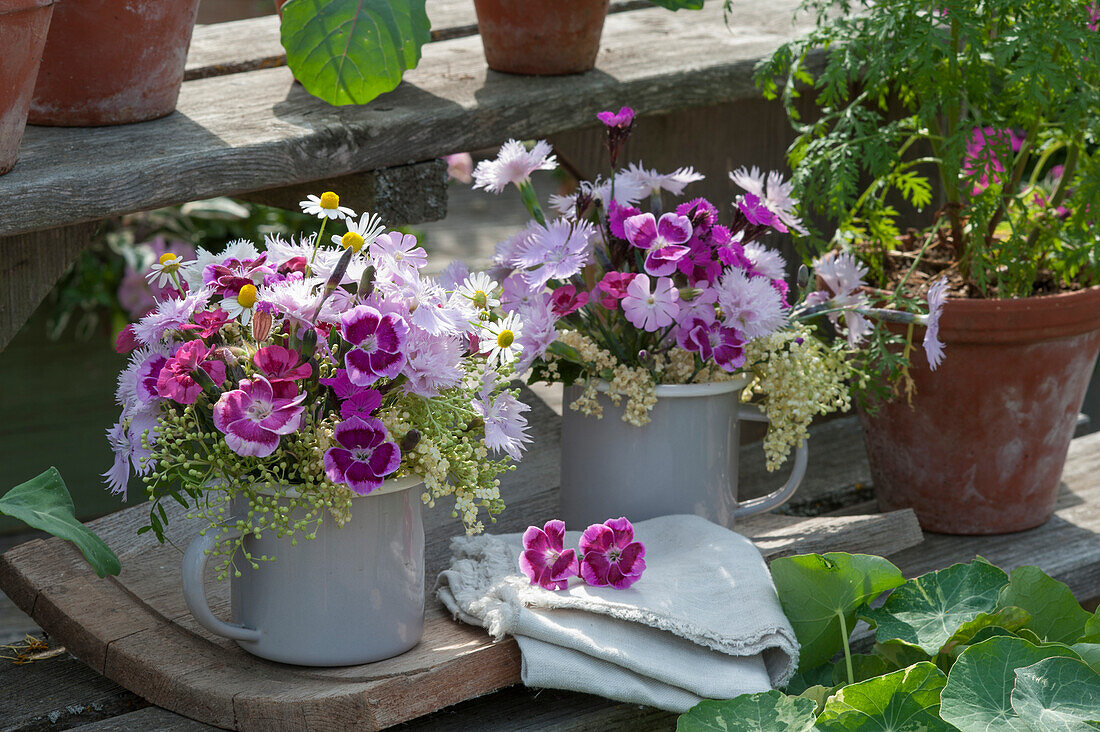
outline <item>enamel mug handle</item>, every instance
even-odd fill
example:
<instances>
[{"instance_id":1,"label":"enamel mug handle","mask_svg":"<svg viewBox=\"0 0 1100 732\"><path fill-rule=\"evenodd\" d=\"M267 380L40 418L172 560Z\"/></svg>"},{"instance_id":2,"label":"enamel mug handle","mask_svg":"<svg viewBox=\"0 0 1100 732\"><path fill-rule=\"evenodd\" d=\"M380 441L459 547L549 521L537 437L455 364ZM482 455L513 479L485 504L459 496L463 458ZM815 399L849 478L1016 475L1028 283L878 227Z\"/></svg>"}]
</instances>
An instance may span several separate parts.
<instances>
[{"instance_id":1,"label":"enamel mug handle","mask_svg":"<svg viewBox=\"0 0 1100 732\"><path fill-rule=\"evenodd\" d=\"M182 582L185 601L192 615L201 626L214 634L238 641L258 641L262 635L259 630L232 623L227 623L215 617L210 609L204 587L204 572L210 551L223 535L211 530L204 535L196 536L185 552L182 565Z\"/></svg>"},{"instance_id":2,"label":"enamel mug handle","mask_svg":"<svg viewBox=\"0 0 1100 732\"><path fill-rule=\"evenodd\" d=\"M735 517L741 518L768 511L781 505L791 498L804 477L808 461L808 450L805 439L796 449L794 463L791 473L786 483L778 490L770 494L757 498L748 500L740 504L734 513ZM755 405L741 404L739 419L745 421L761 422L768 423L768 418Z\"/></svg>"}]
</instances>

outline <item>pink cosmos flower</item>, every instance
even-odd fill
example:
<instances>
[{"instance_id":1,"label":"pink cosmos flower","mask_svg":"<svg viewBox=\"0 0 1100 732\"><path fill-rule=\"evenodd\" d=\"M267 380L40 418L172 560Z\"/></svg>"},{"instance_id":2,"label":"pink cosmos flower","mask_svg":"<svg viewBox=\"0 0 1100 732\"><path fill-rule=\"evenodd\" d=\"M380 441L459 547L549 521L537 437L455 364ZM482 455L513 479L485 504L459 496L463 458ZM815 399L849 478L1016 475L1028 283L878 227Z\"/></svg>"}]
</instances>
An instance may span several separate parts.
<instances>
[{"instance_id":1,"label":"pink cosmos flower","mask_svg":"<svg viewBox=\"0 0 1100 732\"><path fill-rule=\"evenodd\" d=\"M403 349L410 328L401 316L393 313L382 314L374 308L367 305L359 305L342 315L340 331L344 339L356 348L350 349L345 356L345 364L349 381L358 386L369 386L382 377L393 378L399 374L406 361L406 356Z\"/></svg>"},{"instance_id":2,"label":"pink cosmos flower","mask_svg":"<svg viewBox=\"0 0 1100 732\"><path fill-rule=\"evenodd\" d=\"M299 363L301 356L298 352L281 346L271 345L259 349L253 357L254 363L268 379L276 395L282 398L292 398L298 391L296 381L309 377L312 373L312 366L308 363Z\"/></svg>"},{"instance_id":3,"label":"pink cosmos flower","mask_svg":"<svg viewBox=\"0 0 1100 732\"><path fill-rule=\"evenodd\" d=\"M620 300L626 296L628 284L638 275L631 273L624 273L616 271L609 271L598 284L597 289L603 293L600 301L603 306L610 310L616 309Z\"/></svg>"},{"instance_id":4,"label":"pink cosmos flower","mask_svg":"<svg viewBox=\"0 0 1100 732\"><path fill-rule=\"evenodd\" d=\"M225 325L233 321L222 308L217 308L212 311L202 311L194 314L192 318L193 323L184 324L180 326L180 330L196 330L203 339L209 338L217 332Z\"/></svg>"},{"instance_id":5,"label":"pink cosmos flower","mask_svg":"<svg viewBox=\"0 0 1100 732\"><path fill-rule=\"evenodd\" d=\"M377 418L352 417L337 425L334 434L338 446L330 448L324 455L325 474L334 482L344 484L360 495L369 494L383 484L384 478L400 466L401 452L398 444L387 440L388 433L383 423Z\"/></svg>"},{"instance_id":6,"label":"pink cosmos flower","mask_svg":"<svg viewBox=\"0 0 1100 732\"><path fill-rule=\"evenodd\" d=\"M307 395L303 392L289 399L276 396L270 382L261 375L252 379L241 379L237 389L223 393L213 409L214 425L225 434L226 444L236 453L243 456L266 457L277 449L281 435L291 434L299 429L304 409L301 405Z\"/></svg>"},{"instance_id":7,"label":"pink cosmos flower","mask_svg":"<svg viewBox=\"0 0 1100 732\"><path fill-rule=\"evenodd\" d=\"M578 294L574 285L564 285L554 290L551 296L551 304L554 315L560 318L570 314L585 306L588 302L590 296L587 291L582 291Z\"/></svg>"},{"instance_id":8,"label":"pink cosmos flower","mask_svg":"<svg viewBox=\"0 0 1100 732\"><path fill-rule=\"evenodd\" d=\"M596 115L598 120L608 127L627 128L631 126L635 116L634 110L628 106L624 106L616 113L609 111L601 111Z\"/></svg>"},{"instance_id":9,"label":"pink cosmos flower","mask_svg":"<svg viewBox=\"0 0 1100 732\"><path fill-rule=\"evenodd\" d=\"M930 368L934 371L942 361L944 357L944 345L939 339L939 322L947 297L947 278L941 278L932 285L928 294L928 303L929 311L926 324L926 331L923 341L923 345Z\"/></svg>"},{"instance_id":10,"label":"pink cosmos flower","mask_svg":"<svg viewBox=\"0 0 1100 732\"><path fill-rule=\"evenodd\" d=\"M564 549L565 524L560 520L554 519L546 523L542 529L531 525L523 534L523 551L519 558L519 567L532 583L549 590L560 590L566 588L570 577L577 575L579 570L576 552L572 549Z\"/></svg>"},{"instance_id":11,"label":"pink cosmos flower","mask_svg":"<svg viewBox=\"0 0 1100 732\"><path fill-rule=\"evenodd\" d=\"M157 395L168 398L183 404L193 404L203 389L192 375L195 370L201 368L209 375L215 384L220 385L226 380L226 366L221 360L209 360L214 352L214 348L208 348L200 339L184 343L172 358L167 360L157 378Z\"/></svg>"},{"instance_id":12,"label":"pink cosmos flower","mask_svg":"<svg viewBox=\"0 0 1100 732\"><path fill-rule=\"evenodd\" d=\"M579 548L582 555L579 567L579 573L586 583L593 586L610 586L617 589L626 589L639 580L646 567L644 559L645 549L643 544L634 540L633 525L624 517L589 526L584 532L580 540Z\"/></svg>"},{"instance_id":13,"label":"pink cosmos flower","mask_svg":"<svg viewBox=\"0 0 1100 732\"><path fill-rule=\"evenodd\" d=\"M661 277L656 280L654 291L650 292L650 280L648 276L639 274L627 286L627 293L622 302L623 310L628 320L636 327L652 332L671 325L678 313L679 292L669 277Z\"/></svg>"},{"instance_id":14,"label":"pink cosmos flower","mask_svg":"<svg viewBox=\"0 0 1100 732\"><path fill-rule=\"evenodd\" d=\"M732 372L744 365L745 357L743 348L744 341L735 329L726 327L716 322L708 322L694 317L691 321L681 322L677 334L678 345L686 350L698 353L705 363L713 358L714 362L725 371Z\"/></svg>"},{"instance_id":15,"label":"pink cosmos flower","mask_svg":"<svg viewBox=\"0 0 1100 732\"><path fill-rule=\"evenodd\" d=\"M648 251L644 266L647 273L656 276L665 276L673 274L676 270L678 261L690 253L690 249L684 245L692 236L692 226L687 217L672 213L663 214L658 221L651 212L627 218L624 222L625 237L633 246Z\"/></svg>"},{"instance_id":16,"label":"pink cosmos flower","mask_svg":"<svg viewBox=\"0 0 1100 732\"><path fill-rule=\"evenodd\" d=\"M341 417L346 420L356 417L364 419L371 417L373 412L381 405L382 395L378 390L367 388L351 395L342 401L340 409Z\"/></svg>"}]
</instances>

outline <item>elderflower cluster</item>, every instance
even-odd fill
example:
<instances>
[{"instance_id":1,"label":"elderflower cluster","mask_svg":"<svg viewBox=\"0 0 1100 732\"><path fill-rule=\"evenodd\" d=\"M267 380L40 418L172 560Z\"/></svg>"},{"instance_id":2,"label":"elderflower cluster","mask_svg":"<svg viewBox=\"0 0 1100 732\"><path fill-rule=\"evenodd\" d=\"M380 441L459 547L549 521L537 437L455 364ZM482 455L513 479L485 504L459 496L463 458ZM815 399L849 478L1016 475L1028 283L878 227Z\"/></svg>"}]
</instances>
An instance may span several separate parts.
<instances>
[{"instance_id":1,"label":"elderflower cluster","mask_svg":"<svg viewBox=\"0 0 1100 732\"><path fill-rule=\"evenodd\" d=\"M791 328L751 342L746 349L747 363L752 364L752 380L743 393L743 399L748 400L755 394L764 397L762 407L769 420L769 428L764 441L768 471L774 471L780 467L794 447L809 437L808 428L814 415L847 410L851 407L849 392L845 385L850 369L841 354L831 349L813 334L813 327L795 322Z\"/></svg>"},{"instance_id":2,"label":"elderflower cluster","mask_svg":"<svg viewBox=\"0 0 1100 732\"><path fill-rule=\"evenodd\" d=\"M559 341L576 350L583 360L592 365L592 371L601 377L583 380L582 394L569 405L572 410L600 419L603 415L603 407L599 399L599 384L603 381L608 384L607 397L614 406L623 406L622 399L626 396L626 403L623 409L622 420L639 427L649 423L649 413L657 401L654 378L648 370L642 367L632 367L621 363L608 351L599 347L591 338L576 331L562 331L559 335Z\"/></svg>"}]
</instances>

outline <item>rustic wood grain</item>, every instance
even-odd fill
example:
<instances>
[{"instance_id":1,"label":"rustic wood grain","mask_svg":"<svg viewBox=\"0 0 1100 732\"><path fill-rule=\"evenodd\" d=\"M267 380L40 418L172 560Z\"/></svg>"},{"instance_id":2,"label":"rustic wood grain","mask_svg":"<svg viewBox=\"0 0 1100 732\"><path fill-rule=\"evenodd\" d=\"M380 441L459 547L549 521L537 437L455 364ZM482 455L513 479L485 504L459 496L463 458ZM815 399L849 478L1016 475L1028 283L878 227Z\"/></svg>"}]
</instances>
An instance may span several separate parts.
<instances>
[{"instance_id":1,"label":"rustic wood grain","mask_svg":"<svg viewBox=\"0 0 1100 732\"><path fill-rule=\"evenodd\" d=\"M216 728L210 726L160 708L148 707L147 708L83 726L80 732L132 732L139 730L162 732L210 732Z\"/></svg>"}]
</instances>

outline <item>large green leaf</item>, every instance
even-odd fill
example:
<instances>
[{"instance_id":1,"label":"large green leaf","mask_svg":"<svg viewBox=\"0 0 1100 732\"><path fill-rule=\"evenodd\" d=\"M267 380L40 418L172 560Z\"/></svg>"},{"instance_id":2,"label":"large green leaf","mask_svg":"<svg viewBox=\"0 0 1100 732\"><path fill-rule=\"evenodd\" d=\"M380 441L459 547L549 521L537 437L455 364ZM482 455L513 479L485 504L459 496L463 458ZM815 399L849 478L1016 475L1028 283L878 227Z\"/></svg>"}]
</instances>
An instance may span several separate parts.
<instances>
[{"instance_id":1,"label":"large green leaf","mask_svg":"<svg viewBox=\"0 0 1100 732\"><path fill-rule=\"evenodd\" d=\"M1100 608L1086 621L1083 641L1093 643L1100 643Z\"/></svg>"},{"instance_id":2,"label":"large green leaf","mask_svg":"<svg viewBox=\"0 0 1100 732\"><path fill-rule=\"evenodd\" d=\"M845 687L828 699L818 719L815 729L821 732L852 732L919 730L926 732L947 732L953 728L941 720L939 713L941 691L948 678L931 662L920 662L908 668Z\"/></svg>"},{"instance_id":3,"label":"large green leaf","mask_svg":"<svg viewBox=\"0 0 1100 732\"><path fill-rule=\"evenodd\" d=\"M835 662L830 662L805 672L795 673L785 690L787 694L800 694L807 689L816 686L834 687L848 684L847 665L843 658ZM851 658L853 673L853 682L863 681L898 669L899 666L892 664L883 656L871 654L853 654Z\"/></svg>"},{"instance_id":4,"label":"large green leaf","mask_svg":"<svg viewBox=\"0 0 1100 732\"><path fill-rule=\"evenodd\" d=\"M812 669L826 662L843 647L841 625L850 634L853 628L856 612L862 605L904 582L904 577L895 566L883 558L870 555L839 553L828 553L823 555L811 554L777 558L771 564L771 571L784 611L791 623L801 646L799 670Z\"/></svg>"},{"instance_id":5,"label":"large green leaf","mask_svg":"<svg viewBox=\"0 0 1100 732\"><path fill-rule=\"evenodd\" d=\"M937 653L961 625L973 620L983 613L990 613L996 609L1000 592L1009 580L1005 572L983 560L978 559L966 564L957 564L910 580L892 592L882 607L863 611L862 616L877 626L876 639L880 642L897 639L916 645L929 654Z\"/></svg>"},{"instance_id":6,"label":"large green leaf","mask_svg":"<svg viewBox=\"0 0 1100 732\"><path fill-rule=\"evenodd\" d=\"M676 728L677 732L773 732L778 729L787 732L809 732L814 728L816 703L811 699L791 696L773 690L766 692L742 695L730 700L721 701L709 700L701 702L679 717Z\"/></svg>"},{"instance_id":7,"label":"large green leaf","mask_svg":"<svg viewBox=\"0 0 1100 732\"><path fill-rule=\"evenodd\" d=\"M1066 585L1050 577L1036 566L1022 566L1013 570L1009 576L1009 583L1001 593L999 606L1018 606L1030 613L1032 617L1023 627L1031 630L1045 641L1071 643L1081 640L1086 633L1086 625L1092 618L1091 614L1084 610Z\"/></svg>"},{"instance_id":8,"label":"large green leaf","mask_svg":"<svg viewBox=\"0 0 1100 732\"><path fill-rule=\"evenodd\" d=\"M1076 653L1097 672L1100 673L1100 643L1077 643L1070 646L1072 650Z\"/></svg>"},{"instance_id":9,"label":"large green leaf","mask_svg":"<svg viewBox=\"0 0 1100 732\"><path fill-rule=\"evenodd\" d=\"M1016 671L1016 683L1011 692L1011 706L1021 720L1036 732L1091 732L1100 729L1100 675L1082 661L1067 657L1052 657Z\"/></svg>"},{"instance_id":10,"label":"large green leaf","mask_svg":"<svg viewBox=\"0 0 1100 732\"><path fill-rule=\"evenodd\" d=\"M405 71L415 67L420 59L422 46L430 40L430 23L425 8L425 0L290 0L283 8L281 39L287 54L287 62L296 79L312 94L333 105L363 104L397 87Z\"/></svg>"},{"instance_id":11,"label":"large green leaf","mask_svg":"<svg viewBox=\"0 0 1100 732\"><path fill-rule=\"evenodd\" d=\"M991 613L981 613L971 620L960 625L940 649L937 659L941 668L946 668L944 664L949 663L969 646L998 635L1012 635L1032 618L1030 614L1018 607L1008 606Z\"/></svg>"},{"instance_id":12,"label":"large green leaf","mask_svg":"<svg viewBox=\"0 0 1100 732\"><path fill-rule=\"evenodd\" d=\"M1019 719L1012 707L1010 694L1016 682L1015 670L1031 665L1049 657L1072 655L1073 651L1061 645L1037 646L1017 637L994 637L966 649L955 662L942 695L941 716L963 732L1030 732L1029 727Z\"/></svg>"},{"instance_id":13,"label":"large green leaf","mask_svg":"<svg viewBox=\"0 0 1100 732\"><path fill-rule=\"evenodd\" d=\"M105 543L76 519L73 501L58 470L54 466L32 479L13 488L0 498L0 512L18 519L30 526L74 543L80 550L100 577L119 574L121 568L119 559Z\"/></svg>"},{"instance_id":14,"label":"large green leaf","mask_svg":"<svg viewBox=\"0 0 1100 732\"><path fill-rule=\"evenodd\" d=\"M653 3L662 7L675 11L681 9L697 10L703 8L704 4L704 0L649 0Z\"/></svg>"}]
</instances>

